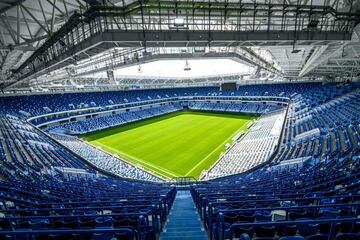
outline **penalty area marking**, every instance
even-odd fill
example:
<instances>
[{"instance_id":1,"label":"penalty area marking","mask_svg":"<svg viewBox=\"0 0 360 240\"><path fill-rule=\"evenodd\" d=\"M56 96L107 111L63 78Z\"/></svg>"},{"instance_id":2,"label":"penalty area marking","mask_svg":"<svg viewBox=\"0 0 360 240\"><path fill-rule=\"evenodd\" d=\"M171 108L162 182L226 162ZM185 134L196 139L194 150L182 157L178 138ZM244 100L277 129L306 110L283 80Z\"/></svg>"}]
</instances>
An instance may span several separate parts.
<instances>
[{"instance_id":1,"label":"penalty area marking","mask_svg":"<svg viewBox=\"0 0 360 240\"><path fill-rule=\"evenodd\" d=\"M125 153L111 147L105 145L97 141L93 142L95 143L102 146L103 148L108 149L119 154L120 155L125 156L130 159L132 159L141 163L145 165L149 166L167 174L174 177L178 177L178 175L160 167L144 161L138 158Z\"/></svg>"}]
</instances>

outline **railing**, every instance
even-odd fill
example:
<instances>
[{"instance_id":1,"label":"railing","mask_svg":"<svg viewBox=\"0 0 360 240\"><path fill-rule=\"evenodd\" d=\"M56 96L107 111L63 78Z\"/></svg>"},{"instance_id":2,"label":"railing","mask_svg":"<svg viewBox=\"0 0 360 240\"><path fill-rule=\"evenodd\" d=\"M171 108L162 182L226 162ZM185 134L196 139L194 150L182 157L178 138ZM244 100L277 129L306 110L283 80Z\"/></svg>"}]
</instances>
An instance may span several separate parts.
<instances>
[{"instance_id":1,"label":"railing","mask_svg":"<svg viewBox=\"0 0 360 240\"><path fill-rule=\"evenodd\" d=\"M249 103L261 103L265 102L268 104L278 104L284 106L288 105L289 98L285 97L269 96L223 96L185 96L156 99L127 103L118 104L101 107L95 107L79 109L71 110L67 111L50 113L38 116L32 117L27 120L32 123L33 123L39 127L57 123L61 121L68 121L72 118L90 116L94 114L102 114L119 110L131 109L134 108L134 109L150 105L159 104L171 103L184 101L186 102L193 101L191 102L204 101L219 101L237 103L245 102Z\"/></svg>"},{"instance_id":2,"label":"railing","mask_svg":"<svg viewBox=\"0 0 360 240\"><path fill-rule=\"evenodd\" d=\"M172 179L171 184L174 184L178 186L188 186L192 184L197 183L197 180L193 177L177 177Z\"/></svg>"}]
</instances>

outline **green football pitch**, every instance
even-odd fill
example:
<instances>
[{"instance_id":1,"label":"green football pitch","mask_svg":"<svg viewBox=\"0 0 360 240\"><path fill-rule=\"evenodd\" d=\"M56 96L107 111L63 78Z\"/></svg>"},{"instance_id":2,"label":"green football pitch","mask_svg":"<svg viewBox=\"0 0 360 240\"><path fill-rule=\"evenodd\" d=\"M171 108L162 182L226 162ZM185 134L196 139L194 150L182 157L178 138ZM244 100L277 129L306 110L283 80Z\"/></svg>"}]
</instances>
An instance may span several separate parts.
<instances>
[{"instance_id":1,"label":"green football pitch","mask_svg":"<svg viewBox=\"0 0 360 240\"><path fill-rule=\"evenodd\" d=\"M99 147L106 152L117 155L124 160L141 167L158 175L167 178L182 177L186 176L198 179L202 171L208 169L219 157L221 153L225 151L225 145L232 142L232 138L240 131L246 132L248 123L254 119L254 116L236 114L216 113L185 111L177 112L146 120L97 132L90 133L81 137L92 145Z\"/></svg>"}]
</instances>

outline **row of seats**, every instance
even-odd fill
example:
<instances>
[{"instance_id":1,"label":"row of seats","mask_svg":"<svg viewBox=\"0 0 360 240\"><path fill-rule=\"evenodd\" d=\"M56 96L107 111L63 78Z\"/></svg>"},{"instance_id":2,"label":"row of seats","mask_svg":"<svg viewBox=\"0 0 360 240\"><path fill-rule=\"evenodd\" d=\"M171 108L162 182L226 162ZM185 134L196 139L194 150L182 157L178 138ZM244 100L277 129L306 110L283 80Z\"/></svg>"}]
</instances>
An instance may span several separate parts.
<instances>
[{"instance_id":1,"label":"row of seats","mask_svg":"<svg viewBox=\"0 0 360 240\"><path fill-rule=\"evenodd\" d=\"M234 104L228 103L207 103L191 102L193 103L189 103L188 107L191 109L198 110L214 111L233 112L239 112L253 114L260 114L272 112L279 110L279 109L283 108L282 106L265 104L259 103L246 103L240 104L232 103Z\"/></svg>"},{"instance_id":2,"label":"row of seats","mask_svg":"<svg viewBox=\"0 0 360 240\"><path fill-rule=\"evenodd\" d=\"M53 126L46 127L46 131L64 132L68 134L83 134L111 127L124 125L132 122L173 112L181 110L185 107L189 109L196 110L215 111L245 113L256 114L260 114L273 112L283 108L282 106L251 103L245 104L235 104L213 103L192 103L186 104L172 103L168 105L155 107L133 111L125 112L93 118L84 119Z\"/></svg>"},{"instance_id":3,"label":"row of seats","mask_svg":"<svg viewBox=\"0 0 360 240\"><path fill-rule=\"evenodd\" d=\"M238 176L197 185L192 187L192 193L198 209L206 226L215 239L231 239L245 233L254 238L259 237L275 238L280 236L299 235L305 237L312 235L323 234L327 236L331 234L356 233L360 232L360 221L357 217L359 213L360 187L359 178L360 174L359 153L355 156L349 156L339 161L336 157L325 162L315 161L307 162L303 167L295 166L280 169L271 167L261 169L254 172ZM340 221L334 223L336 228L330 233L331 223L326 221L336 219ZM350 223L343 225L342 219L354 219ZM307 225L298 226L298 221L309 221ZM260 223L266 223L266 227L257 227ZM292 230L282 232L284 228ZM245 226L240 224L255 223ZM276 224L280 222L287 222L282 224Z\"/></svg>"},{"instance_id":4,"label":"row of seats","mask_svg":"<svg viewBox=\"0 0 360 240\"><path fill-rule=\"evenodd\" d=\"M279 111L279 112L268 114L263 114L249 130L244 137L234 143L233 145L206 174L203 174L202 179L206 180L239 173L244 172L267 161L277 146L281 131L281 129L285 115L285 111Z\"/></svg>"},{"instance_id":5,"label":"row of seats","mask_svg":"<svg viewBox=\"0 0 360 240\"><path fill-rule=\"evenodd\" d=\"M5 117L0 117L0 155L1 153L0 170L1 172L0 177L13 179L16 176L24 176L31 175L35 178L39 178L42 172L44 172L48 169L52 169L55 167L64 167L77 169L79 168L89 170L89 169L83 161L73 155L58 144L30 125L23 122L17 119Z\"/></svg>"},{"instance_id":6,"label":"row of seats","mask_svg":"<svg viewBox=\"0 0 360 240\"><path fill-rule=\"evenodd\" d=\"M116 104L128 103L156 99L164 99L172 97L185 96L271 96L277 96L288 97L295 93L305 92L311 89L321 88L321 83L303 83L299 84L250 85L241 87L237 90L221 90L217 87L174 88L168 89L146 90L120 91L93 92L75 93L51 94L28 95L16 96L0 97L0 112L17 116L20 115L35 116L53 112L66 111L76 109L81 109L91 107L101 107Z\"/></svg>"},{"instance_id":7,"label":"row of seats","mask_svg":"<svg viewBox=\"0 0 360 240\"><path fill-rule=\"evenodd\" d=\"M327 85L318 90L292 96L285 121L284 129L278 150L267 165L251 172L225 177L197 184L191 187L191 192L200 215L212 238L217 239L277 239L296 240L308 239L312 240L333 239L360 239L359 201L360 197L360 168L359 115L358 86L353 84ZM235 161L246 163L250 160L239 154Z\"/></svg>"},{"instance_id":8,"label":"row of seats","mask_svg":"<svg viewBox=\"0 0 360 240\"><path fill-rule=\"evenodd\" d=\"M156 239L156 235L160 232L173 203L177 190L173 187L168 187L155 184L121 180L92 174L86 178L78 174L69 176L60 173L56 175L43 174L42 179L33 179L29 177L25 179L1 180L0 185L1 198L0 205L0 239L72 239L108 239L110 235L119 239ZM74 229L83 231L72 236Z\"/></svg>"},{"instance_id":9,"label":"row of seats","mask_svg":"<svg viewBox=\"0 0 360 240\"><path fill-rule=\"evenodd\" d=\"M12 112L2 112L0 119L0 239L84 239L156 239L160 232L173 203L176 193L175 187L160 185L142 180L155 182L162 180L136 167L123 163L118 160L110 165L97 165L98 168L108 170L114 166L118 167L116 173L121 179L106 176L92 168L99 161L114 161L108 154L92 161L92 166L82 158L82 154L75 154L57 143L63 141L75 140L69 136L59 135L54 140L48 135L19 118L6 114ZM84 149L79 145L79 150L91 154L93 150ZM152 109L152 113L163 114L163 111ZM138 179L142 181L127 180L126 178Z\"/></svg>"},{"instance_id":10,"label":"row of seats","mask_svg":"<svg viewBox=\"0 0 360 240\"><path fill-rule=\"evenodd\" d=\"M98 168L117 175L121 177L151 181L156 182L163 181L163 180L135 166L125 162L122 160L112 155L98 149L93 146L82 141L75 137L67 135L53 133L52 137L57 140L62 144L70 149L74 152L82 157Z\"/></svg>"},{"instance_id":11,"label":"row of seats","mask_svg":"<svg viewBox=\"0 0 360 240\"><path fill-rule=\"evenodd\" d=\"M299 158L309 157L310 156L322 158L329 156L342 155L360 148L360 131L359 122L360 114L359 107L360 103L358 100L359 94L359 90L354 90L349 93L337 97L317 106L316 108L312 108L307 105L303 105L302 109L296 106L302 105L302 101L307 103L308 95L303 96L290 103L289 110L285 123L284 130L284 135L278 156L275 160L278 162Z\"/></svg>"},{"instance_id":12,"label":"row of seats","mask_svg":"<svg viewBox=\"0 0 360 240\"><path fill-rule=\"evenodd\" d=\"M191 188L191 193L204 225L213 239L288 239L359 239L360 162L358 138L359 126L357 113L359 106L356 84L329 85L309 84L278 84L240 87L236 94L289 96L291 100L279 149L269 164L253 171L194 184ZM149 175L134 174L130 176L145 176L137 180L121 179L107 176L95 171L84 159L63 147L46 134L22 120L5 114L19 115L19 109L34 115L48 112L43 108L45 104L53 111L70 108L68 104L80 105L89 104L96 98L95 105L109 104L109 94L124 102L123 93L133 99L140 92L151 98L147 92L162 92L161 97L176 92L204 91L200 94L220 94L219 89L209 88L150 90L135 92L82 93L58 95L59 101L49 100L52 95L33 96L14 98L1 98L0 136L0 239L132 239L156 239L161 230L174 201L176 188L169 185L140 181L150 180ZM295 139L298 135L318 127L321 132L309 138ZM299 122L311 120L309 112L317 116L319 123L310 121L293 134ZM254 129L252 136L257 138L266 137ZM291 161L302 156L310 157L303 161ZM125 121L131 121L136 118L129 114ZM347 124L337 124L347 116ZM151 113L144 113L144 118L149 117ZM233 94L223 90L222 94ZM312 113L312 108L320 113ZM235 160L241 162L241 157ZM333 110L344 109L338 112Z\"/></svg>"},{"instance_id":13,"label":"row of seats","mask_svg":"<svg viewBox=\"0 0 360 240\"><path fill-rule=\"evenodd\" d=\"M82 169L86 171L92 171L90 166L87 165L88 161L102 170L110 172L119 176L141 180L158 181L163 181L155 176L146 172L141 169L125 163L114 157L99 151L93 148L89 145L83 143L77 140L78 145L74 144L68 146L74 151L79 150L84 154L79 154L82 158L77 157L71 152L64 148L39 130L21 120L11 117L0 117L0 155L1 159L0 164L0 178L14 178L14 176L24 176L31 175L35 178L41 177L41 174L50 170L57 171L64 168L75 169ZM68 136L62 136L62 138L58 137L58 141L64 140ZM89 156L97 156L95 159ZM83 158L87 159L86 163Z\"/></svg>"},{"instance_id":14,"label":"row of seats","mask_svg":"<svg viewBox=\"0 0 360 240\"><path fill-rule=\"evenodd\" d=\"M168 105L164 106L155 107L141 110L134 111L124 112L118 114L86 119L76 121L48 127L45 129L48 131L60 132L64 132L68 134L73 134L77 135L95 131L100 130L111 127L124 125L133 122L173 112L180 110L180 106L176 105Z\"/></svg>"}]
</instances>

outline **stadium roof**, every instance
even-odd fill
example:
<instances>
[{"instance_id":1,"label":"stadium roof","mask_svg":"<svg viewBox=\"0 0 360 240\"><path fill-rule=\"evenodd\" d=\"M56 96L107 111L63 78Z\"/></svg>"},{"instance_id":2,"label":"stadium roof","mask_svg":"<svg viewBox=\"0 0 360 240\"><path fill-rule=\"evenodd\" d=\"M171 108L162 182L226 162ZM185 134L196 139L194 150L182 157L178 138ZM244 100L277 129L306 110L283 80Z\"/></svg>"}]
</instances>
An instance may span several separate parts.
<instances>
[{"instance_id":1,"label":"stadium roof","mask_svg":"<svg viewBox=\"0 0 360 240\"><path fill-rule=\"evenodd\" d=\"M164 54L172 54L171 58L183 58L186 53L188 58L209 57L200 55L205 53L214 57L215 53L232 59L237 58L249 65L259 67L259 71L267 71L277 75L284 79L294 79L323 76L327 78L344 77L353 77L359 75L360 37L359 26L355 27L359 22L359 0L348 1L336 0L294 1L290 0L254 1L250 0L198 1L181 0L175 1L83 0L8 0L0 2L0 88L12 89L32 86L49 82L59 81L57 71L62 72L63 80L77 79L85 68L81 65L82 61L88 61L88 65L102 65L99 61L90 57L108 54L115 49L118 56L122 57L137 53L140 62L164 58ZM73 38L81 29L85 30L83 40ZM106 59L102 59L108 70L116 69ZM96 34L95 29L103 31L100 39ZM102 27L96 26L97 19L101 19ZM84 29L94 23L94 28ZM169 46L173 48L172 53L167 50ZM54 46L59 46L55 52ZM110 29L112 33L108 35Z\"/></svg>"}]
</instances>

